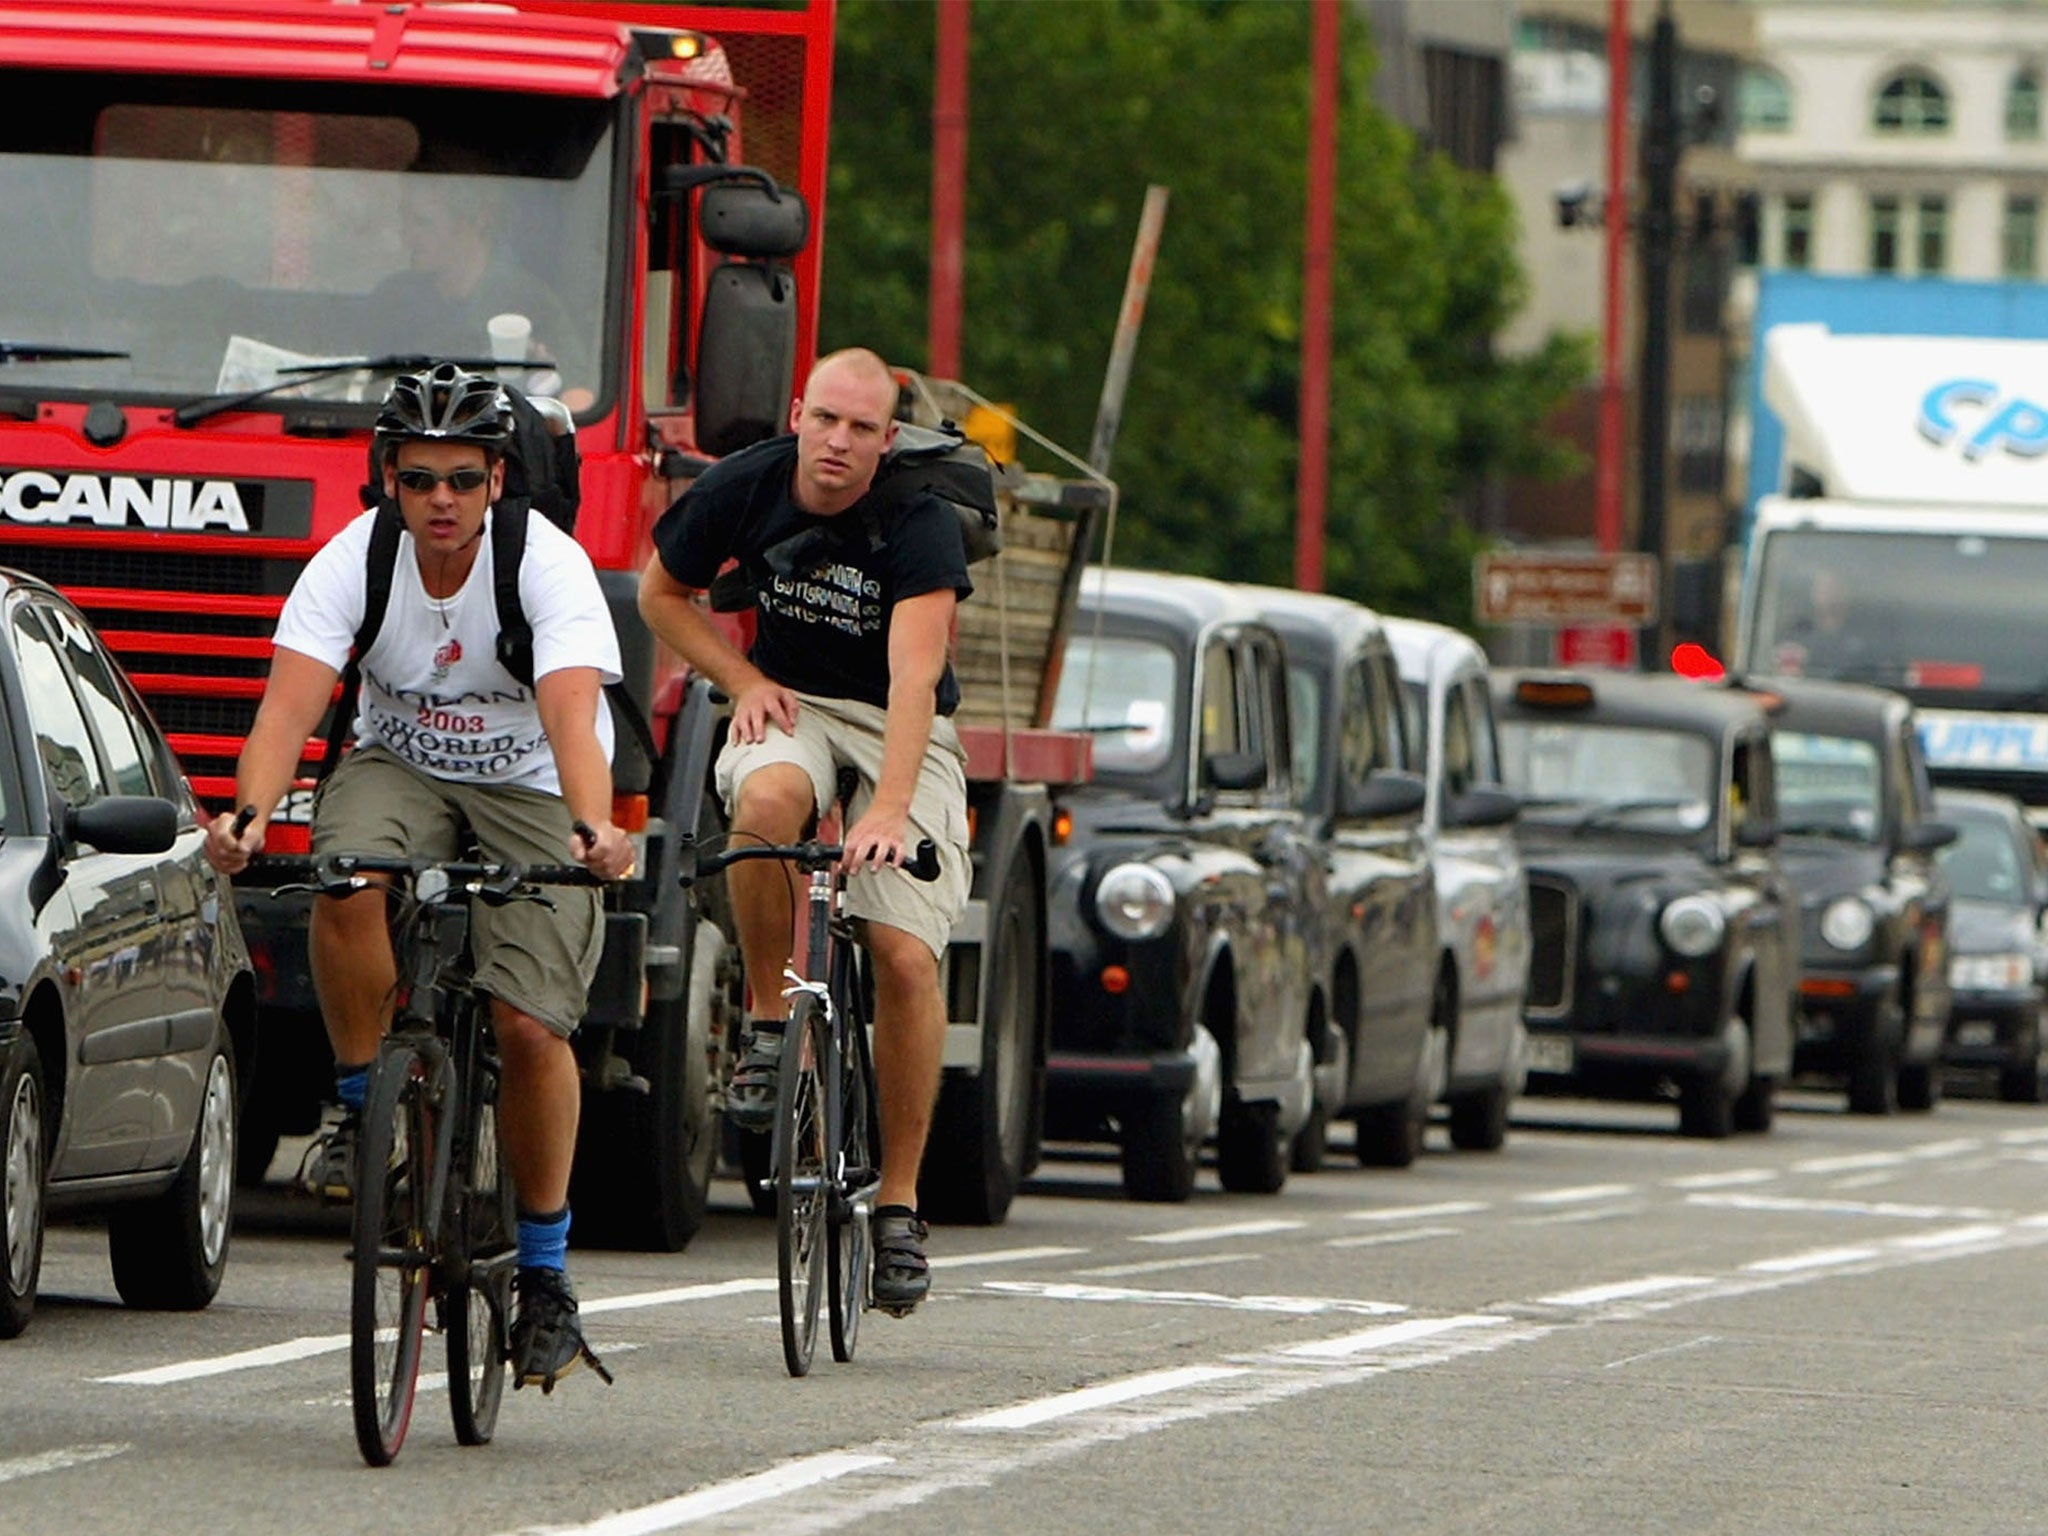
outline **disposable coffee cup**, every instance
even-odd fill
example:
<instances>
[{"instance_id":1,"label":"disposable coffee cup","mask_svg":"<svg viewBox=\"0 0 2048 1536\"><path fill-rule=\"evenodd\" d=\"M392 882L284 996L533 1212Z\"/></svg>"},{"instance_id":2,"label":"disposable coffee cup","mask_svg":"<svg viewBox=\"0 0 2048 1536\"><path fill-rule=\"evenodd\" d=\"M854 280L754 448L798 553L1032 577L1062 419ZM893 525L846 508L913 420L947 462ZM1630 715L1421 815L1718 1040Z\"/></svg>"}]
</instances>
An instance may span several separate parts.
<instances>
[{"instance_id":1,"label":"disposable coffee cup","mask_svg":"<svg viewBox=\"0 0 2048 1536\"><path fill-rule=\"evenodd\" d=\"M491 356L501 363L525 362L529 357L532 329L530 318L522 314L507 311L493 316L486 322Z\"/></svg>"}]
</instances>

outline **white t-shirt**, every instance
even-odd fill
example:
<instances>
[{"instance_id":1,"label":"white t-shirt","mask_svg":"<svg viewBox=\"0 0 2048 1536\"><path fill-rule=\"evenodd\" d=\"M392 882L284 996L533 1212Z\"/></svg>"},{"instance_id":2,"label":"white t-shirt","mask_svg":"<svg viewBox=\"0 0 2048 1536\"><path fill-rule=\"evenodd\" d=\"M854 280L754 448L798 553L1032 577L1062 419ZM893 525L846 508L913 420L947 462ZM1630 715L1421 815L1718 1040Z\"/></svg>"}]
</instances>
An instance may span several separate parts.
<instances>
[{"instance_id":1,"label":"white t-shirt","mask_svg":"<svg viewBox=\"0 0 2048 1536\"><path fill-rule=\"evenodd\" d=\"M387 607L377 639L363 659L355 733L358 743L379 743L424 772L448 780L515 785L558 793L561 784L531 688L520 685L498 661L493 549L488 512L473 566L459 592L443 600L425 592L411 535L401 533ZM620 680L621 660L617 636L591 561L580 545L541 515L530 513L519 575L519 599L533 633L535 677L568 667L596 667L603 683ZM273 642L340 670L345 666L367 604L369 546L376 513L367 510L315 553L299 577L280 614ZM600 694L594 724L608 759L615 743L610 709Z\"/></svg>"}]
</instances>

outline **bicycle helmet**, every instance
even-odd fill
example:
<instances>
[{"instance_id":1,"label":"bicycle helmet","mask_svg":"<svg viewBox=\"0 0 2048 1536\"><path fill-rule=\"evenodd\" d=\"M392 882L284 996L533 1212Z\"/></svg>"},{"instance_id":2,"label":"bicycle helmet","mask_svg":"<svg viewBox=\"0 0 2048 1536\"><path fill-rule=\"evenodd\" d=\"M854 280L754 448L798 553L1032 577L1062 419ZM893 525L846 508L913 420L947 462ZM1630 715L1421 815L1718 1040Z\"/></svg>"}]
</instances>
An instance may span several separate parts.
<instances>
[{"instance_id":1,"label":"bicycle helmet","mask_svg":"<svg viewBox=\"0 0 2048 1536\"><path fill-rule=\"evenodd\" d=\"M453 363L442 363L425 372L399 376L391 386L375 424L373 437L380 450L405 440L447 441L477 444L494 455L504 452L512 439L513 425L510 403L497 382L479 374L466 372Z\"/></svg>"}]
</instances>

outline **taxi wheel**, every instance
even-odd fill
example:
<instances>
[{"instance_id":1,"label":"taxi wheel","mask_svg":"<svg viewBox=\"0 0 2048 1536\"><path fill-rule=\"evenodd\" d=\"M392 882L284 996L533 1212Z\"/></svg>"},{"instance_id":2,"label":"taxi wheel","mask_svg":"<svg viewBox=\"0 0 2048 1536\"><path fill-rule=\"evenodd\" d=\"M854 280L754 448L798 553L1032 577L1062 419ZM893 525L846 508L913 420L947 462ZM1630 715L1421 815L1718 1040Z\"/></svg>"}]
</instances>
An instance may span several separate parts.
<instances>
[{"instance_id":1,"label":"taxi wheel","mask_svg":"<svg viewBox=\"0 0 2048 1536\"><path fill-rule=\"evenodd\" d=\"M1735 1096L1721 1075L1689 1079L1680 1086L1679 1129L1682 1136L1705 1139L1725 1139L1734 1132Z\"/></svg>"},{"instance_id":2,"label":"taxi wheel","mask_svg":"<svg viewBox=\"0 0 2048 1536\"><path fill-rule=\"evenodd\" d=\"M1891 1115L1899 1108L1898 1040L1903 1036L1903 1007L1895 987L1873 1009L1868 1027L1854 1043L1855 1054L1848 1065L1847 1104L1850 1113L1869 1115Z\"/></svg>"},{"instance_id":3,"label":"taxi wheel","mask_svg":"<svg viewBox=\"0 0 2048 1536\"><path fill-rule=\"evenodd\" d=\"M1931 1111L1937 1107L1942 1096L1943 1082L1942 1064L1938 1058L1930 1061L1900 1065L1898 1076L1898 1103L1902 1109L1917 1112Z\"/></svg>"}]
</instances>

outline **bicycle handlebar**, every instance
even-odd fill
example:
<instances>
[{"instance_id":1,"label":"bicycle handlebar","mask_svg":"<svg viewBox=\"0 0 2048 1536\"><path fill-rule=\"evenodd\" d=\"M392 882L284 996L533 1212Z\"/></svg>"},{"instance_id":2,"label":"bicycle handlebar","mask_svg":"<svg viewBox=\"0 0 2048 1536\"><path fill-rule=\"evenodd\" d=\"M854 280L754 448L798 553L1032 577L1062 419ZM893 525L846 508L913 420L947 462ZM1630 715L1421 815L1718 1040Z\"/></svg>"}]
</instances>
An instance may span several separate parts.
<instances>
[{"instance_id":1,"label":"bicycle handlebar","mask_svg":"<svg viewBox=\"0 0 2048 1536\"><path fill-rule=\"evenodd\" d=\"M813 840L786 845L752 844L729 846L714 853L700 853L691 838L683 839L678 882L684 886L717 873L734 863L752 859L784 860L809 874L837 865L844 856L844 845ZM922 882L936 881L942 871L936 847L930 839L921 839L912 856L899 868Z\"/></svg>"},{"instance_id":2,"label":"bicycle handlebar","mask_svg":"<svg viewBox=\"0 0 2048 1536\"><path fill-rule=\"evenodd\" d=\"M524 886L602 886L607 882L581 865L498 863L441 859L418 855L400 856L345 852L320 855L257 855L250 864L279 872L302 872L312 876L312 886L323 894L362 888L366 874L383 874L419 876L431 870L444 874L452 890L470 889L479 894L511 897Z\"/></svg>"}]
</instances>

